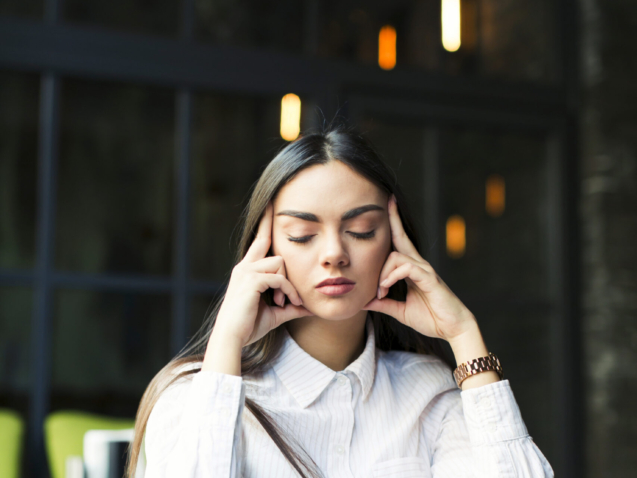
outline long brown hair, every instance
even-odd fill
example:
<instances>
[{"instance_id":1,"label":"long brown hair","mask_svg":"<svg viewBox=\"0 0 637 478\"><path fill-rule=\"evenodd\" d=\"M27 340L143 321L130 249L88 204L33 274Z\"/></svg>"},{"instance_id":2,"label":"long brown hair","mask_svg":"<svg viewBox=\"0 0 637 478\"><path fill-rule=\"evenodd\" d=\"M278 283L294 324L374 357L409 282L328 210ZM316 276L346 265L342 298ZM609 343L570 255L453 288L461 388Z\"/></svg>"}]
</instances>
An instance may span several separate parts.
<instances>
[{"instance_id":1,"label":"long brown hair","mask_svg":"<svg viewBox=\"0 0 637 478\"><path fill-rule=\"evenodd\" d=\"M282 148L265 169L253 189L240 221L241 226L235 263L240 262L255 238L258 225L268 203L275 197L279 190L302 170L311 166L337 160L347 165L388 194L394 194L405 231L416 248L420 251L418 238L403 196L392 171L382 160L379 154L363 134L350 127L332 123L319 132L308 132ZM205 350L223 299L223 294L216 302L201 328L185 348L153 377L142 398L136 417L134 440L131 444L127 469L128 478L134 477L143 437L150 414L161 393L177 380L200 371L196 364L202 361ZM445 351L442 340L425 336L402 324L393 318L377 312L370 312L374 326L376 345L381 350L398 350L437 355L452 368L456 365ZM284 435L269 414L252 400L245 396L245 408L250 411L263 427L286 458L303 478L307 477L302 468L309 472L309 476L315 477L320 474L315 462L304 452L315 467L310 467L289 444L293 437L285 440ZM280 327L271 331L259 340L243 348L241 360L241 374L259 376L277 356L283 337ZM398 300L405 300L407 289L405 281L401 280L390 289L388 297ZM273 290L269 289L263 295L266 302L273 306ZM183 366L194 364L189 370L178 372Z\"/></svg>"}]
</instances>

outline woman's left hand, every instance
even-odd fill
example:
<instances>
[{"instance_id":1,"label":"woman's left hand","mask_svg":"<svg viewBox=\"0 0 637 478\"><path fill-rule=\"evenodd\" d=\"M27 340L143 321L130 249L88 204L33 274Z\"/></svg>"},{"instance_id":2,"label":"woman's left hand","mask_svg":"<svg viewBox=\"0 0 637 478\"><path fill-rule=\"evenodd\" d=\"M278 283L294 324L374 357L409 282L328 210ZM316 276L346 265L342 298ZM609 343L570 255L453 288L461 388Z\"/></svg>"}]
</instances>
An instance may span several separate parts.
<instances>
[{"instance_id":1,"label":"woman's left hand","mask_svg":"<svg viewBox=\"0 0 637 478\"><path fill-rule=\"evenodd\" d=\"M477 322L473 315L436 273L430 264L421 257L405 232L398 211L393 194L388 201L388 209L392 241L395 249L389 255L381 271L377 296L362 309L376 311L389 315L418 332L427 336L451 341L464 333L475 329ZM405 302L385 298L390 287L401 279L405 279L408 289Z\"/></svg>"}]
</instances>

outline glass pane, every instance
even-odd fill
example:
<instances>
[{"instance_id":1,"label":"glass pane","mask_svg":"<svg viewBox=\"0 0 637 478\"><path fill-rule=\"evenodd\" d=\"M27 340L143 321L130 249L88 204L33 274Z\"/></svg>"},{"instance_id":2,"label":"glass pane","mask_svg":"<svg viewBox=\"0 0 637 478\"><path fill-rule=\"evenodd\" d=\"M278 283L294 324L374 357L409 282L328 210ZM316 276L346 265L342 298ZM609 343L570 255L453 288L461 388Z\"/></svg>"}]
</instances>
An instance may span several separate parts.
<instances>
[{"instance_id":1,"label":"glass pane","mask_svg":"<svg viewBox=\"0 0 637 478\"><path fill-rule=\"evenodd\" d=\"M438 146L428 143L427 129L403 118L383 115L379 119L368 116L361 123L370 138L396 172L398 181L405 191L417 219L423 217L427 199L423 189L426 177L425 158L437 149L440 155L441 221L438 231L429 231L433 240L431 246L439 249L441 262L438 272L453 291L461 297L476 316L488 348L498 355L504 364L505 378L509 379L531 436L553 465L560 453L555 438L555 394L552 388L552 357L550 347L551 324L561 319L545 305L549 298L546 289L548 281L546 142L544 136L527 133L457 129L436 130L430 125L431 139L438 138ZM453 214L461 215L466 223L466 248L463 257L453 258L445 255L446 219ZM497 203L491 195L487 213L487 179L499 174L504 180L504 192L495 199L504 199L504 210L496 208ZM510 306L503 310L502 299L517 298L539 303L523 310Z\"/></svg>"},{"instance_id":2,"label":"glass pane","mask_svg":"<svg viewBox=\"0 0 637 478\"><path fill-rule=\"evenodd\" d=\"M462 0L461 5L460 48L453 52L446 51L442 44L441 0L402 0L390 2L367 2L360 0L326 0L320 3L319 14L312 18L317 22L317 54L322 57L334 57L365 64L378 66L381 47L380 30L387 25L395 31L395 48L390 48L395 54L395 69L416 68L453 75L488 76L510 79L534 81L552 81L555 75L554 67L556 43L553 25L555 16L554 3L547 0Z\"/></svg>"},{"instance_id":3,"label":"glass pane","mask_svg":"<svg viewBox=\"0 0 637 478\"><path fill-rule=\"evenodd\" d=\"M39 78L37 75L9 72L0 72L0 268L29 268L34 266L35 242L37 159Z\"/></svg>"},{"instance_id":4,"label":"glass pane","mask_svg":"<svg viewBox=\"0 0 637 478\"><path fill-rule=\"evenodd\" d=\"M35 17L40 18L43 16L44 6L43 0L0 0L0 15L13 15L27 17Z\"/></svg>"},{"instance_id":5,"label":"glass pane","mask_svg":"<svg viewBox=\"0 0 637 478\"><path fill-rule=\"evenodd\" d=\"M193 297L191 305L191 323L190 321L191 328L189 337L191 337L197 333L212 310L216 302L215 302L219 296L212 294L207 294L205 295L197 295Z\"/></svg>"},{"instance_id":6,"label":"glass pane","mask_svg":"<svg viewBox=\"0 0 637 478\"><path fill-rule=\"evenodd\" d=\"M372 3L356 0L341 1L333 0L327 0L321 3L321 9L319 17L318 55L324 57L336 57L365 64L378 65L379 39L380 29L386 25L391 25L396 31L396 46L397 66L406 64L401 57L408 47L402 36L399 26L406 22L409 16L415 14L417 9L425 2L411 0L391 2L376 2ZM429 37L428 23L419 25L423 36ZM420 20L426 23L426 15ZM435 40L431 38L432 45Z\"/></svg>"},{"instance_id":7,"label":"glass pane","mask_svg":"<svg viewBox=\"0 0 637 478\"><path fill-rule=\"evenodd\" d=\"M479 10L480 40L480 73L484 75L516 80L551 81L556 79L556 72L554 66L558 46L555 33L556 7L559 3L546 0L481 0Z\"/></svg>"},{"instance_id":8,"label":"glass pane","mask_svg":"<svg viewBox=\"0 0 637 478\"><path fill-rule=\"evenodd\" d=\"M425 167L424 158L425 150L424 127L408 123L390 122L375 118L368 118L362 123L362 128L382 156L384 161L396 174L398 183L407 199L407 206L414 220L416 229L419 236L421 252L426 259L427 249L431 232L426 230L423 190L423 184L425 180Z\"/></svg>"},{"instance_id":9,"label":"glass pane","mask_svg":"<svg viewBox=\"0 0 637 478\"><path fill-rule=\"evenodd\" d=\"M25 419L27 415L29 399L28 393L31 387L32 354L31 343L31 331L33 296L31 289L16 287L2 287L0 291L0 408L10 408L19 412Z\"/></svg>"},{"instance_id":10,"label":"glass pane","mask_svg":"<svg viewBox=\"0 0 637 478\"><path fill-rule=\"evenodd\" d=\"M75 80L66 80L63 84L61 107L61 132L56 249L56 264L59 269L88 272L170 274L173 230L174 97L172 89Z\"/></svg>"},{"instance_id":11,"label":"glass pane","mask_svg":"<svg viewBox=\"0 0 637 478\"><path fill-rule=\"evenodd\" d=\"M558 436L554 412L555 395L552 390L551 378L554 361L550 352L550 323L560 318L548 313L540 313L533 311L507 311L487 310L483 311L475 310L475 314L488 349L496 354L503 364L504 378L509 380L517 402L530 435L551 464L557 463L560 452L555 437Z\"/></svg>"},{"instance_id":12,"label":"glass pane","mask_svg":"<svg viewBox=\"0 0 637 478\"><path fill-rule=\"evenodd\" d=\"M442 179L442 237L453 247L442 252L442 277L451 288L459 293L484 300L525 297L539 300L548 298L548 237L547 224L548 210L545 169L546 145L544 137L492 132L482 132L458 129L441 131L440 144ZM464 221L465 246L463 252L450 243L459 223L449 224L450 230L445 234L447 222L459 217ZM487 209L487 199L493 200L495 187L495 200L503 209L496 211L491 203ZM493 183L491 178L501 178Z\"/></svg>"},{"instance_id":13,"label":"glass pane","mask_svg":"<svg viewBox=\"0 0 637 478\"><path fill-rule=\"evenodd\" d=\"M267 100L203 93L196 96L193 126L192 149L193 158L192 165L193 209L192 224L192 276L223 282L228 277L233 265L239 231L235 228L248 198L249 189L258 178L263 168L285 142L279 134L280 99Z\"/></svg>"},{"instance_id":14,"label":"glass pane","mask_svg":"<svg viewBox=\"0 0 637 478\"><path fill-rule=\"evenodd\" d=\"M181 16L182 2L173 0L157 0L150 2L146 0L94 0L90 1L80 0L64 0L64 15L66 20L73 22L82 23L136 33L176 36L178 32Z\"/></svg>"},{"instance_id":15,"label":"glass pane","mask_svg":"<svg viewBox=\"0 0 637 478\"><path fill-rule=\"evenodd\" d=\"M206 0L195 0L195 35L198 40L220 44L263 47L298 53L303 52L304 10L304 2L289 0L236 0L232 1Z\"/></svg>"},{"instance_id":16,"label":"glass pane","mask_svg":"<svg viewBox=\"0 0 637 478\"><path fill-rule=\"evenodd\" d=\"M57 293L53 335L52 388L52 409L63 409L70 408L112 415L133 417L145 388L153 377L171 358L169 349L171 301L169 295L65 290Z\"/></svg>"}]
</instances>

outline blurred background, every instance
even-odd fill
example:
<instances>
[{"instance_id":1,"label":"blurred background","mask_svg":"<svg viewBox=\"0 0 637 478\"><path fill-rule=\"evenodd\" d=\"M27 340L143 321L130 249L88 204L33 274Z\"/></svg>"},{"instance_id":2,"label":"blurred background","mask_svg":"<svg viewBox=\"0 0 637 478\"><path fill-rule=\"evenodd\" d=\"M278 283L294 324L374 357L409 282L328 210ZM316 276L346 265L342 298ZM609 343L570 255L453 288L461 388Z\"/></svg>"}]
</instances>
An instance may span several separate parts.
<instances>
[{"instance_id":1,"label":"blurred background","mask_svg":"<svg viewBox=\"0 0 637 478\"><path fill-rule=\"evenodd\" d=\"M530 433L560 477L633 477L637 466L637 413L634 408L637 380L637 254L634 243L637 238L637 4L627 0L233 0L0 0L0 456L3 476L63 478L64 467L52 455L53 416L90 414L122 428L130 424L147 383L197 329L231 268L236 224L251 185L279 148L305 130L340 115L366 132L398 175L423 238L423 255L477 317L488 347L500 357Z\"/></svg>"}]
</instances>

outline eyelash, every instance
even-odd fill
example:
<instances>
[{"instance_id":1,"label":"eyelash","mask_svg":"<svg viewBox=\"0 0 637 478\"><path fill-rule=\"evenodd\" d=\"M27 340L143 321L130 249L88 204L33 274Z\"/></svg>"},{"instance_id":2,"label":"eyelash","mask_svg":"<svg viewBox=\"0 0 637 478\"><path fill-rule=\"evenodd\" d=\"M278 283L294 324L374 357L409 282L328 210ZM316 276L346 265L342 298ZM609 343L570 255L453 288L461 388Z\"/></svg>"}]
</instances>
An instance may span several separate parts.
<instances>
[{"instance_id":1,"label":"eyelash","mask_svg":"<svg viewBox=\"0 0 637 478\"><path fill-rule=\"evenodd\" d=\"M350 232L351 235L356 239L368 240L373 238L375 234L375 230L364 233L354 233ZM287 239L292 242L303 244L307 243L314 236L292 237L291 236Z\"/></svg>"}]
</instances>

